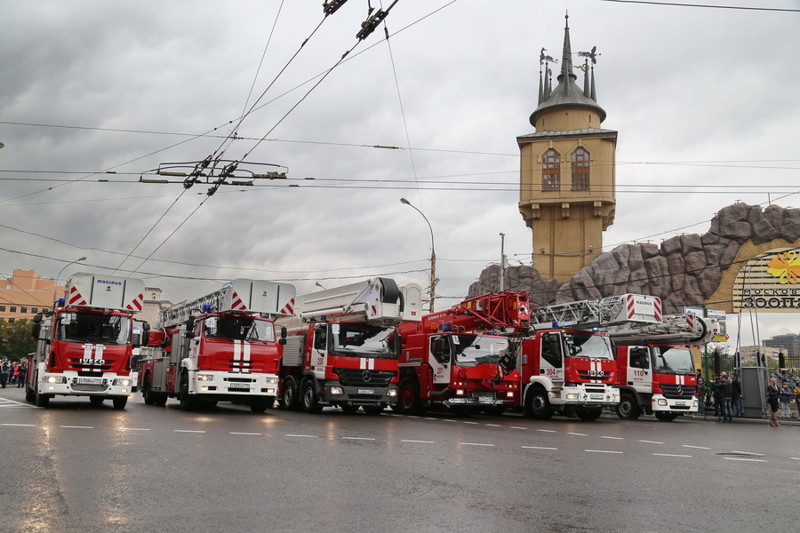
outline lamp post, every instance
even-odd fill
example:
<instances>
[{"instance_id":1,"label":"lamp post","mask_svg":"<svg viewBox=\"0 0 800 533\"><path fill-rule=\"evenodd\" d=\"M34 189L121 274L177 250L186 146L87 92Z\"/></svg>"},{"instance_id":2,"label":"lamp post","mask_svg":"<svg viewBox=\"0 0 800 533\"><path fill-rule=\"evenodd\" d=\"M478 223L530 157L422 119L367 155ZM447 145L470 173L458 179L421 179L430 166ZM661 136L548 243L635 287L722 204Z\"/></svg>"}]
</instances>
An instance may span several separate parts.
<instances>
[{"instance_id":1,"label":"lamp post","mask_svg":"<svg viewBox=\"0 0 800 533\"><path fill-rule=\"evenodd\" d=\"M57 288L59 285L59 280L60 276L64 271L65 269L74 264L83 261L87 259L86 257L82 257L69 263L64 266L59 272L56 277L54 289L54 293L53 297L54 303L57 298Z\"/></svg>"},{"instance_id":2,"label":"lamp post","mask_svg":"<svg viewBox=\"0 0 800 533\"><path fill-rule=\"evenodd\" d=\"M430 262L431 266L430 281L430 289L429 312L434 313L435 289L437 281L436 276L436 260L434 235L431 224L423 212L412 204L405 198L400 198L401 203L408 205L416 211L422 216L429 228L431 241L431 253Z\"/></svg>"}]
</instances>

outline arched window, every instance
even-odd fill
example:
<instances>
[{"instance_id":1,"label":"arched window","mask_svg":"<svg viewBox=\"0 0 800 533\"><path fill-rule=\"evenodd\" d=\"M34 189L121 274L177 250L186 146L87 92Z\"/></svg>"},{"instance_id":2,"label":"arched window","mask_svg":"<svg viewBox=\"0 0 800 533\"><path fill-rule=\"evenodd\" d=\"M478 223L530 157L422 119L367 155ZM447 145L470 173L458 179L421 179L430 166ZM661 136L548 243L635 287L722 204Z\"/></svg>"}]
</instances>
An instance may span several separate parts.
<instances>
[{"instance_id":1,"label":"arched window","mask_svg":"<svg viewBox=\"0 0 800 533\"><path fill-rule=\"evenodd\" d=\"M542 191L560 191L560 156L555 150L551 148L544 154L542 166Z\"/></svg>"},{"instance_id":2,"label":"arched window","mask_svg":"<svg viewBox=\"0 0 800 533\"><path fill-rule=\"evenodd\" d=\"M581 147L579 147L572 155L572 183L571 187L572 191L581 191L590 189L590 156L588 151Z\"/></svg>"}]
</instances>

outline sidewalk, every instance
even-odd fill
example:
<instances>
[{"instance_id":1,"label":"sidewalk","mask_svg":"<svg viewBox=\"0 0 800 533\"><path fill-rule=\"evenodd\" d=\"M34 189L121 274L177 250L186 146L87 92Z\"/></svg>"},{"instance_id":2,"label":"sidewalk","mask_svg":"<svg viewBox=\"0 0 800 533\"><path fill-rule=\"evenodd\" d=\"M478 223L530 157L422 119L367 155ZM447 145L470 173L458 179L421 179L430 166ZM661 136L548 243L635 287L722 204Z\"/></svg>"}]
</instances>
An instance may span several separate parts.
<instances>
[{"instance_id":1,"label":"sidewalk","mask_svg":"<svg viewBox=\"0 0 800 533\"><path fill-rule=\"evenodd\" d=\"M703 421L722 423L720 417L711 413L702 414L698 413L684 416L687 418ZM748 417L734 417L732 424L740 423L769 424L769 417L758 418ZM784 418L778 418L778 422L783 426L800 426L800 419L796 418L782 419Z\"/></svg>"}]
</instances>

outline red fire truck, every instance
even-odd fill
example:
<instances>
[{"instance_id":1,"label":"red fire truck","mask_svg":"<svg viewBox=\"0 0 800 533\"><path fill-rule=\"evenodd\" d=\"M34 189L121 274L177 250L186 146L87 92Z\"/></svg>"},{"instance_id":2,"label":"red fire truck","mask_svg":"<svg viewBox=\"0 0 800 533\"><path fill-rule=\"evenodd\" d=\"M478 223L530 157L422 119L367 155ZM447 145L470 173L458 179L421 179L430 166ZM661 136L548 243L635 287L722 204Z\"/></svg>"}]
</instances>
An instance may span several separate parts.
<instances>
[{"instance_id":1,"label":"red fire truck","mask_svg":"<svg viewBox=\"0 0 800 533\"><path fill-rule=\"evenodd\" d=\"M683 414L698 412L697 383L690 347L704 345L720 334L719 320L687 314L665 316L661 324L624 324L607 328L607 332L617 347L616 355L619 372L616 383L621 391L621 399L615 410L621 419L636 420L642 413L655 415L659 421L671 421Z\"/></svg>"},{"instance_id":2,"label":"red fire truck","mask_svg":"<svg viewBox=\"0 0 800 533\"><path fill-rule=\"evenodd\" d=\"M368 414L379 414L387 405L395 403L397 396L397 365L401 347L401 337L396 327L403 319L420 320L421 288L416 283L399 288L393 279L373 278L366 281L304 295L297 298L297 318L278 321L288 326L288 336L284 347L281 371L281 405L288 409L301 409L310 413L320 413L324 406L337 406L347 413L353 413L361 407Z\"/></svg>"},{"instance_id":3,"label":"red fire truck","mask_svg":"<svg viewBox=\"0 0 800 533\"><path fill-rule=\"evenodd\" d=\"M399 362L400 379L398 400L395 409L399 412L408 414L422 412L430 405L442 405L459 414L481 411L498 415L514 397L519 387L518 373L505 373L500 366L501 361L511 358L512 343L504 331L528 327L527 311L520 309L512 292L469 299L446 311L425 315L420 322L404 321L399 328L405 342Z\"/></svg>"},{"instance_id":4,"label":"red fire truck","mask_svg":"<svg viewBox=\"0 0 800 533\"><path fill-rule=\"evenodd\" d=\"M292 285L259 280L237 279L227 284L221 289L197 299L174 305L162 311L160 332L152 329L147 334L147 347L143 346L138 375L140 389L147 404L163 406L169 397L177 398L183 408L212 407L220 400L247 404L254 413L263 413L277 398L280 361L280 344L284 342L285 332L276 337L274 317L292 315L295 289Z\"/></svg>"},{"instance_id":5,"label":"red fire truck","mask_svg":"<svg viewBox=\"0 0 800 533\"><path fill-rule=\"evenodd\" d=\"M132 353L132 314L141 311L144 291L144 281L137 279L81 273L76 273L66 282L67 295L56 302L53 310L35 315L32 333L36 346L26 378L26 399L40 407L47 407L51 398L56 395L73 396L88 396L91 403L97 405L110 398L115 409L124 409L132 387L130 362Z\"/></svg>"}]
</instances>

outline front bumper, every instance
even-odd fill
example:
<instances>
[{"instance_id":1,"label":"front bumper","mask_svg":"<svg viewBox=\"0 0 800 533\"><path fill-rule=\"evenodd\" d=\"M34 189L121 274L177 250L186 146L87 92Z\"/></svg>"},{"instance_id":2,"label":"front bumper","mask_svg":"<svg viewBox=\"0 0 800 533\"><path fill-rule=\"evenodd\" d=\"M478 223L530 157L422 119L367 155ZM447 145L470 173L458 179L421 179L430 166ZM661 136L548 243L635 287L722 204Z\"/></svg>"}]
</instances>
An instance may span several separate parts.
<instances>
[{"instance_id":1,"label":"front bumper","mask_svg":"<svg viewBox=\"0 0 800 533\"><path fill-rule=\"evenodd\" d=\"M276 374L268 373L238 373L211 371L198 371L193 372L194 376L191 381L190 392L202 396L216 396L223 395L227 397L242 397L265 396L277 397L278 383L279 378Z\"/></svg>"},{"instance_id":2,"label":"front bumper","mask_svg":"<svg viewBox=\"0 0 800 533\"><path fill-rule=\"evenodd\" d=\"M320 394L320 399L322 403L335 405L340 404L362 405L391 404L396 402L398 397L398 389L396 385L392 384L388 386L377 386L373 387L365 385L358 386L352 385L343 385L337 381L328 381L323 387Z\"/></svg>"},{"instance_id":3,"label":"front bumper","mask_svg":"<svg viewBox=\"0 0 800 533\"><path fill-rule=\"evenodd\" d=\"M655 412L659 411L664 412L693 413L698 412L699 407L699 403L696 397L685 399L670 399L661 394L654 394L651 399L651 409Z\"/></svg>"},{"instance_id":4,"label":"front bumper","mask_svg":"<svg viewBox=\"0 0 800 533\"><path fill-rule=\"evenodd\" d=\"M39 382L39 393L50 395L81 396L128 396L133 390L133 380L127 376L118 377L113 375L107 375L95 377L83 377L76 374L46 374L41 375Z\"/></svg>"},{"instance_id":5,"label":"front bumper","mask_svg":"<svg viewBox=\"0 0 800 533\"><path fill-rule=\"evenodd\" d=\"M555 405L571 405L587 407L599 407L614 406L620 403L620 392L618 388L603 384L579 383L564 386L556 398L551 398L551 402Z\"/></svg>"}]
</instances>

